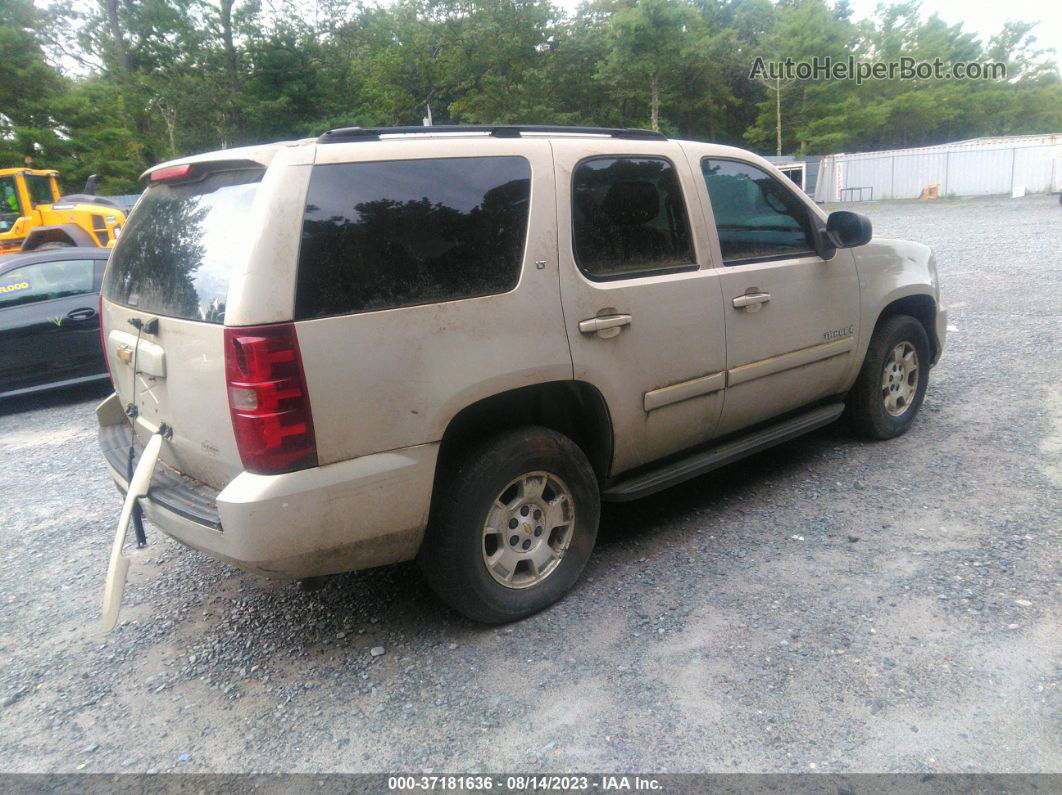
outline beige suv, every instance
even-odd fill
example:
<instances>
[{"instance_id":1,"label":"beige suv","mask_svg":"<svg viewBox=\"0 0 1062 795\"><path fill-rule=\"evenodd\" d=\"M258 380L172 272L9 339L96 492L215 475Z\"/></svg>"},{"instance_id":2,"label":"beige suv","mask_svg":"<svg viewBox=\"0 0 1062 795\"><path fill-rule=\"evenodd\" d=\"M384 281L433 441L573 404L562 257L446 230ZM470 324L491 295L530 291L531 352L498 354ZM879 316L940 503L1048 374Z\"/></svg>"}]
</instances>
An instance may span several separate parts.
<instances>
[{"instance_id":1,"label":"beige suv","mask_svg":"<svg viewBox=\"0 0 1062 795\"><path fill-rule=\"evenodd\" d=\"M527 127L339 129L313 140L215 152L154 167L109 262L100 304L105 351L116 392L98 408L102 447L119 488L128 488L131 454L160 428L166 440L143 507L152 524L182 542L252 572L298 579L417 559L437 593L460 612L483 622L511 621L545 607L572 588L594 547L601 500L626 501L652 493L831 422L846 412L856 427L876 439L894 437L909 428L925 395L929 368L941 355L946 325L932 252L924 244L872 239L869 220L852 212L824 213L768 162L746 151L634 130Z\"/></svg>"}]
</instances>

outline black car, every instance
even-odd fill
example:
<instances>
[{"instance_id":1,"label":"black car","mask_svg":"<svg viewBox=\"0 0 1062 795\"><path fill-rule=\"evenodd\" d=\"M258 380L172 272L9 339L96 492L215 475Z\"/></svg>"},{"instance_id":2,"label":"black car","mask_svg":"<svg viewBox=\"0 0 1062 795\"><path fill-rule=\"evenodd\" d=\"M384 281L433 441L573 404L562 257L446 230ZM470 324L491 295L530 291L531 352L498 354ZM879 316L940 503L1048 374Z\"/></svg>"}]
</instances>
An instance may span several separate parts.
<instances>
[{"instance_id":1,"label":"black car","mask_svg":"<svg viewBox=\"0 0 1062 795\"><path fill-rule=\"evenodd\" d=\"M98 296L109 249L79 247L46 250L0 258L0 398L61 386L108 378L99 335Z\"/></svg>"}]
</instances>

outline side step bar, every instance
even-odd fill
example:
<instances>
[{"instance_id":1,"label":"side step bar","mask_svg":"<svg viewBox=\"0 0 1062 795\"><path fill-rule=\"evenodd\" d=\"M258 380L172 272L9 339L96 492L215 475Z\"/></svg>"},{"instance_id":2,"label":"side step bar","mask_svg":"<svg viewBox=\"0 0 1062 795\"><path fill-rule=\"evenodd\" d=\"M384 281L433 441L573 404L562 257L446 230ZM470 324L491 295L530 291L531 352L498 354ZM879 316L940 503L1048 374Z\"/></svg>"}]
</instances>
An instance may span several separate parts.
<instances>
[{"instance_id":1,"label":"side step bar","mask_svg":"<svg viewBox=\"0 0 1062 795\"><path fill-rule=\"evenodd\" d=\"M844 409L843 402L822 406L715 447L701 451L658 468L620 481L605 489L601 496L604 501L624 502L644 497L726 465L831 423L839 417Z\"/></svg>"}]
</instances>

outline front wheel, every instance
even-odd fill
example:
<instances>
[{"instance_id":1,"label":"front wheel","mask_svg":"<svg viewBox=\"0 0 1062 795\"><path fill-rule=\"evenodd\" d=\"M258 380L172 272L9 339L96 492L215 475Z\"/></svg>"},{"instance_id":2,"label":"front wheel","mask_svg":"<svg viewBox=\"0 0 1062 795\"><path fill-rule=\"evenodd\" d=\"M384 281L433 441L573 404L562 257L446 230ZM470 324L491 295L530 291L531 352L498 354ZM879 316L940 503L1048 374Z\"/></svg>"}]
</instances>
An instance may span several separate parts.
<instances>
[{"instance_id":1,"label":"front wheel","mask_svg":"<svg viewBox=\"0 0 1062 795\"><path fill-rule=\"evenodd\" d=\"M550 606L568 592L579 577L593 549L599 523L600 501L595 474L582 451L569 438L547 428L531 426L503 433L467 455L455 470L439 478L432 521L417 559L420 567L436 593L456 610L477 621L494 624L518 619Z\"/></svg>"},{"instance_id":2,"label":"front wheel","mask_svg":"<svg viewBox=\"0 0 1062 795\"><path fill-rule=\"evenodd\" d=\"M897 315L888 318L877 328L871 341L860 374L847 400L846 412L855 429L868 436L878 439L894 438L906 432L920 409L927 388L930 357L929 342L924 328L917 319L905 315Z\"/></svg>"}]
</instances>

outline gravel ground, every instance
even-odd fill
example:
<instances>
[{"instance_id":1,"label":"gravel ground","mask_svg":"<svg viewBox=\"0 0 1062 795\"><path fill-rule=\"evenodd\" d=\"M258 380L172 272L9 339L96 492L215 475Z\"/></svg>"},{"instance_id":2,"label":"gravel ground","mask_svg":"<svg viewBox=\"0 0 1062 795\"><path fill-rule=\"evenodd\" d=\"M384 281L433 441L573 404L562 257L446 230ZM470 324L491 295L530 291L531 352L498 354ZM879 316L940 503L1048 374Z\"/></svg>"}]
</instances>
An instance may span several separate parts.
<instances>
[{"instance_id":1,"label":"gravel ground","mask_svg":"<svg viewBox=\"0 0 1062 795\"><path fill-rule=\"evenodd\" d=\"M483 629L441 607L411 564L332 578L318 591L246 575L149 531L150 545L134 562L120 628L108 636L97 625L108 546L120 506L95 443L93 408L103 393L84 389L0 405L0 603L0 770L9 771L778 771L1062 771L1059 551L1062 478L1062 344L1062 211L1055 197L1027 198L862 205L879 233L925 241L936 248L953 326L920 418L907 436L885 443L864 443L835 426L644 501L606 508L597 551L580 586L556 608L504 629Z\"/></svg>"}]
</instances>

